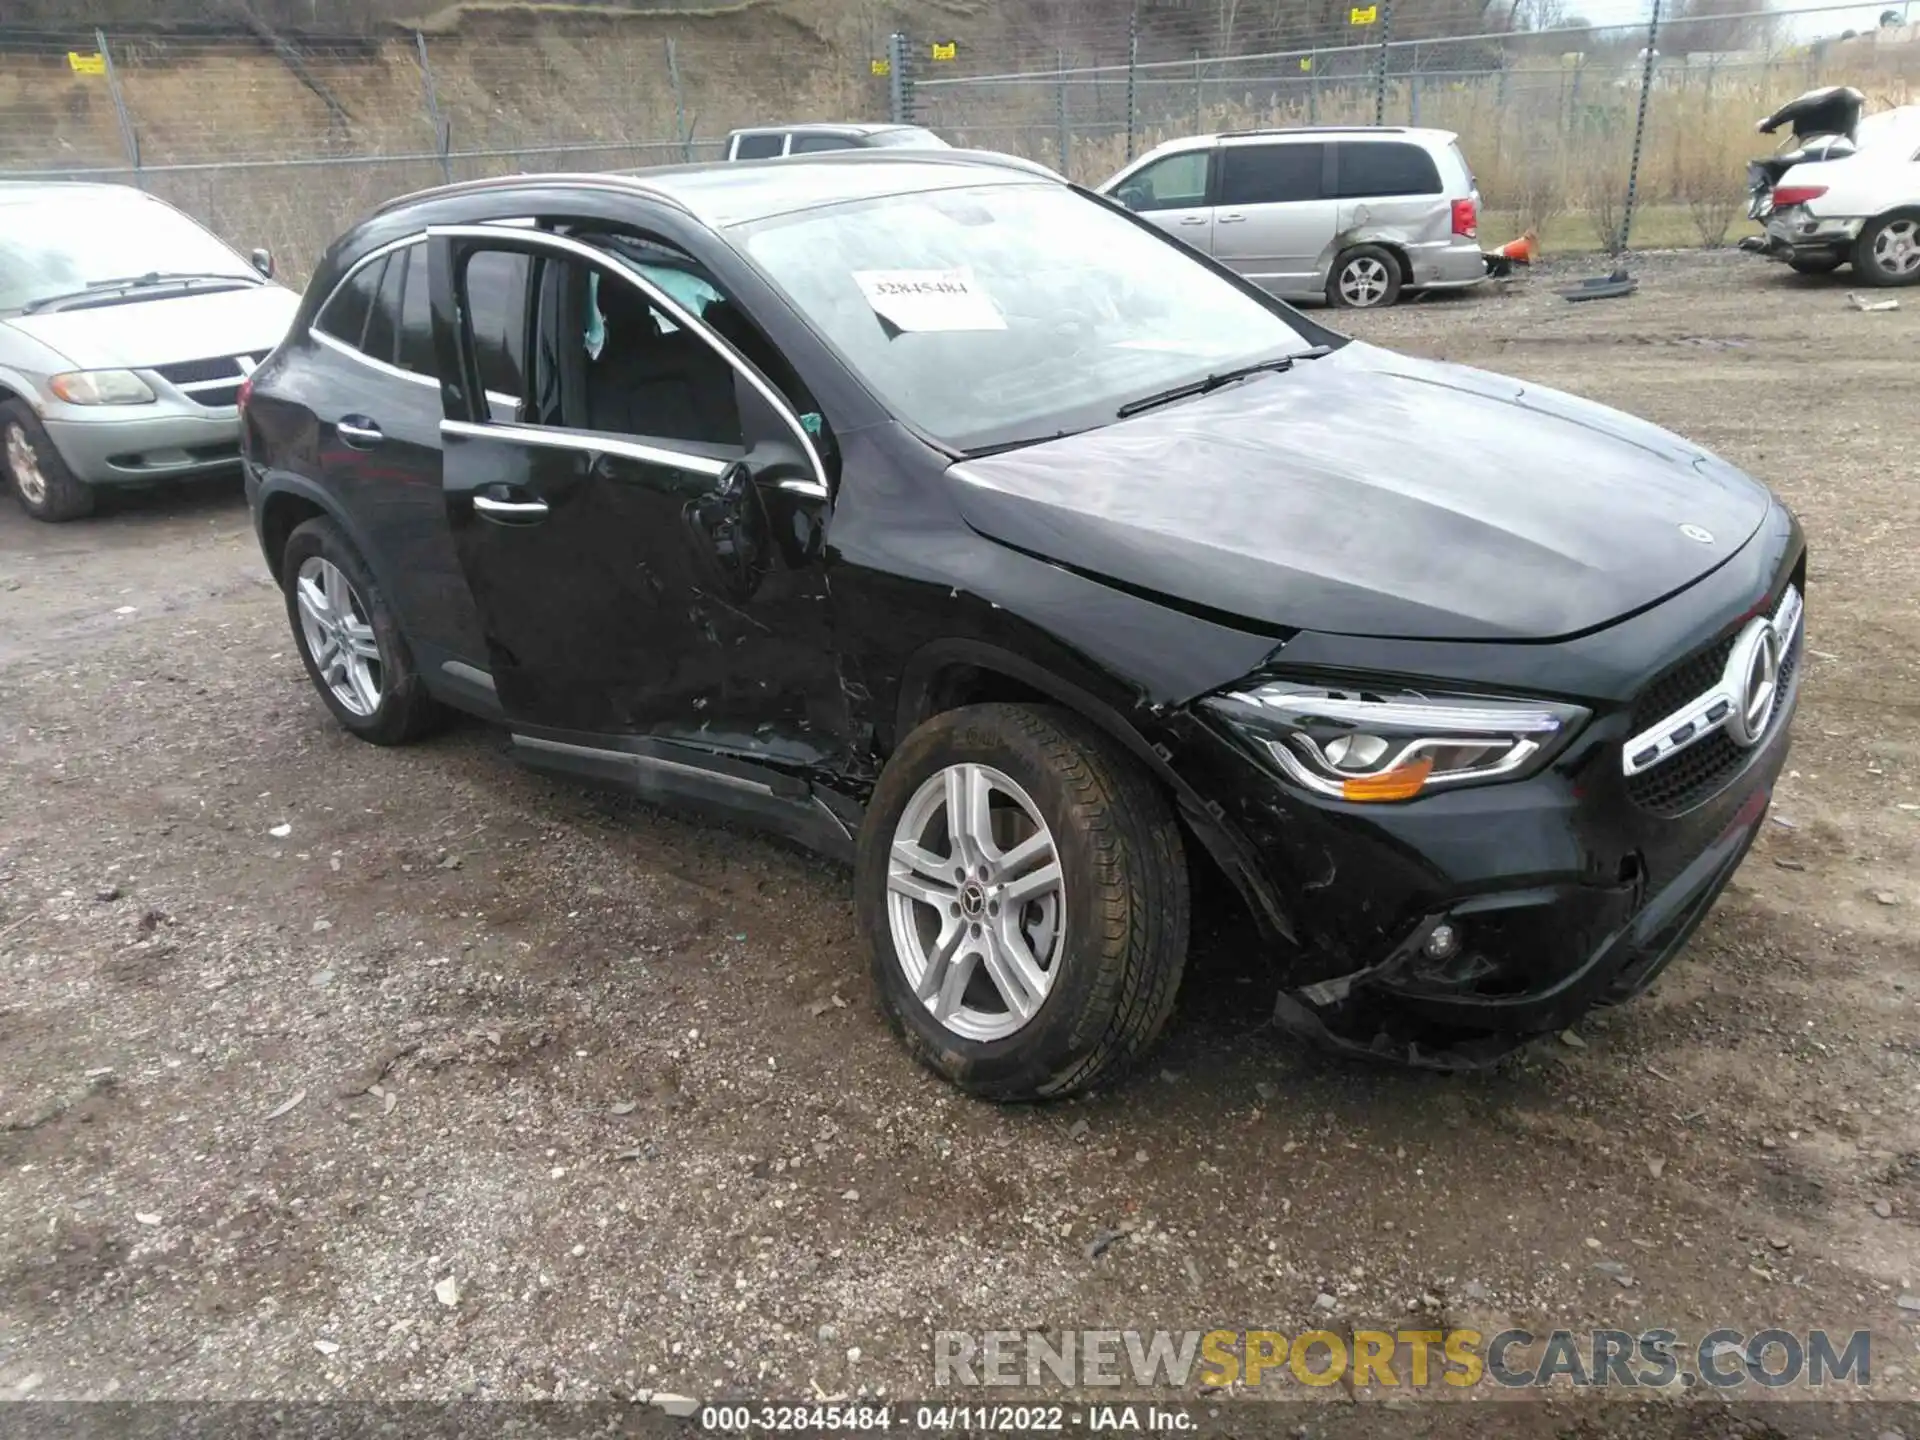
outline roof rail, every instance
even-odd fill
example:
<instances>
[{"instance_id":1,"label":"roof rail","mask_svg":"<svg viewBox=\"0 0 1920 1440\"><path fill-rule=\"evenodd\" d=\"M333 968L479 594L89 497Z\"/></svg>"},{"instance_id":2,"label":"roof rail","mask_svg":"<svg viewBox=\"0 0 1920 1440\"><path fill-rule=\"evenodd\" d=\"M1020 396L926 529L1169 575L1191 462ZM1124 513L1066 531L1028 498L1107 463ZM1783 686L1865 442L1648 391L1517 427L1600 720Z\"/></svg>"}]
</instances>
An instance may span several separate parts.
<instances>
[{"instance_id":1,"label":"roof rail","mask_svg":"<svg viewBox=\"0 0 1920 1440\"><path fill-rule=\"evenodd\" d=\"M1215 138L1243 138L1298 134L1402 133L1406 133L1409 127L1380 125L1314 126L1304 126L1260 128L1219 132Z\"/></svg>"},{"instance_id":2,"label":"roof rail","mask_svg":"<svg viewBox=\"0 0 1920 1440\"><path fill-rule=\"evenodd\" d=\"M464 181L420 190L389 199L375 208L372 215L383 215L416 203L530 185L609 189L643 195L692 214L691 210L671 189L647 183L647 176L761 164L827 163L831 164L918 163L990 165L1058 180L1060 175L1038 162L1000 152L957 149L917 150L887 148L848 150L759 162L702 161L684 165L644 167L629 171L579 172L528 172Z\"/></svg>"},{"instance_id":3,"label":"roof rail","mask_svg":"<svg viewBox=\"0 0 1920 1440\"><path fill-rule=\"evenodd\" d=\"M627 193L642 193L681 209L686 208L677 198L646 184L628 172L523 172L452 183L411 192L389 199L374 208L372 215L383 215L414 203L528 185L555 185L618 190Z\"/></svg>"}]
</instances>

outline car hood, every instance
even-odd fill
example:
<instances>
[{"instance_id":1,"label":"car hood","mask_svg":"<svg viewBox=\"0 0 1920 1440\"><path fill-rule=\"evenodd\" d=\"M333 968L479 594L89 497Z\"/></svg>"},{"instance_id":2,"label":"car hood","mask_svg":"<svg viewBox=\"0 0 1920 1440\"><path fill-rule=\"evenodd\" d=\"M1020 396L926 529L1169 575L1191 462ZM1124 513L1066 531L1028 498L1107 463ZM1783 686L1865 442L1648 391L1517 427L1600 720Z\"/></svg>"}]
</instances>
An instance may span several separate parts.
<instances>
[{"instance_id":1,"label":"car hood","mask_svg":"<svg viewBox=\"0 0 1920 1440\"><path fill-rule=\"evenodd\" d=\"M145 368L187 360L245 354L263 358L281 341L299 305L299 296L278 284L260 284L237 290L167 295L90 308L13 316L4 323L61 354L75 368Z\"/></svg>"},{"instance_id":2,"label":"car hood","mask_svg":"<svg viewBox=\"0 0 1920 1440\"><path fill-rule=\"evenodd\" d=\"M1330 356L1076 436L958 463L949 472L963 517L984 536L1092 576L1262 627L1412 639L1547 640L1589 631L1655 603L1719 567L1755 533L1773 503L1765 487L1667 431L1591 402L1521 381L1350 343Z\"/></svg>"}]
</instances>

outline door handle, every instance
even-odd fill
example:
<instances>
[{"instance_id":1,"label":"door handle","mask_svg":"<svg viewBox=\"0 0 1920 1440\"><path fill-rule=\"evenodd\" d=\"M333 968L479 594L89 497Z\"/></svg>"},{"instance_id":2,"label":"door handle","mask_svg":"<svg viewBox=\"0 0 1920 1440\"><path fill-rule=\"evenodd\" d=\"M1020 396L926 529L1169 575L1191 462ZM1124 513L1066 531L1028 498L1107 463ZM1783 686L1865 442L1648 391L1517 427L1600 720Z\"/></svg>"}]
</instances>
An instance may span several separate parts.
<instances>
[{"instance_id":1,"label":"door handle","mask_svg":"<svg viewBox=\"0 0 1920 1440\"><path fill-rule=\"evenodd\" d=\"M510 522L527 522L543 518L549 513L549 505L543 500L517 501L500 500L481 494L473 496L472 504L475 510L483 515Z\"/></svg>"},{"instance_id":2,"label":"door handle","mask_svg":"<svg viewBox=\"0 0 1920 1440\"><path fill-rule=\"evenodd\" d=\"M1217 223L1235 223L1245 221L1245 214L1235 213L1215 216Z\"/></svg>"},{"instance_id":3,"label":"door handle","mask_svg":"<svg viewBox=\"0 0 1920 1440\"><path fill-rule=\"evenodd\" d=\"M371 448L383 442L384 436L377 424L365 416L343 416L336 424L336 432L349 447L359 449Z\"/></svg>"},{"instance_id":4,"label":"door handle","mask_svg":"<svg viewBox=\"0 0 1920 1440\"><path fill-rule=\"evenodd\" d=\"M1184 216L1179 221L1180 225L1195 226L1203 225L1207 223L1207 218L1203 216Z\"/></svg>"}]
</instances>

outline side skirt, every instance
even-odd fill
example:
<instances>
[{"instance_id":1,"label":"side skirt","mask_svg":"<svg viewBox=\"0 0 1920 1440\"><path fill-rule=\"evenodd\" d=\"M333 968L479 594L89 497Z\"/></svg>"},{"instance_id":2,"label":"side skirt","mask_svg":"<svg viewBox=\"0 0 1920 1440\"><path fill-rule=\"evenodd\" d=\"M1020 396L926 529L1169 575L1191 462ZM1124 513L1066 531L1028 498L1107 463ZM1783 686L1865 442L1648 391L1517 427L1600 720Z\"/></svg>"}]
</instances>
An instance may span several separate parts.
<instances>
[{"instance_id":1,"label":"side skirt","mask_svg":"<svg viewBox=\"0 0 1920 1440\"><path fill-rule=\"evenodd\" d=\"M682 745L640 737L576 737L511 730L512 753L530 766L629 791L660 806L739 822L787 838L831 860L851 866L855 854L854 830L802 779Z\"/></svg>"}]
</instances>

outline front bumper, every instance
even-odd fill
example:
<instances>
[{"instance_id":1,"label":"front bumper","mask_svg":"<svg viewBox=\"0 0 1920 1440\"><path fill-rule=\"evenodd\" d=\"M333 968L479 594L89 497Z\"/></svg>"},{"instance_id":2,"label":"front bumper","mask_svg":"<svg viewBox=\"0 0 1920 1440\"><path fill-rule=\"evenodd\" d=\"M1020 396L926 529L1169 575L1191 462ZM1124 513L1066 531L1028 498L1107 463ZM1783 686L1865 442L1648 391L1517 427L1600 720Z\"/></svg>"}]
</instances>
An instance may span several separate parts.
<instances>
[{"instance_id":1,"label":"front bumper","mask_svg":"<svg viewBox=\"0 0 1920 1440\"><path fill-rule=\"evenodd\" d=\"M237 409L207 410L196 406L190 414L163 403L134 418L123 413L75 418L46 417L43 424L63 460L78 479L90 485L138 485L169 481L239 466L239 418Z\"/></svg>"},{"instance_id":2,"label":"front bumper","mask_svg":"<svg viewBox=\"0 0 1920 1440\"><path fill-rule=\"evenodd\" d=\"M1676 955L1724 888L1755 838L1786 757L1806 643L1803 623L1781 671L1781 693L1763 736L1693 793L1678 796L1622 774L1622 743L1635 729L1633 701L1648 685L1623 686L1619 704L1595 704L1595 718L1549 768L1524 780L1435 793L1406 805L1354 804L1311 796L1279 779L1255 739L1218 716L1200 717L1175 759L1198 793L1218 797L1215 833L1189 814L1216 857L1238 853L1266 882L1289 954L1275 1018L1282 1028L1348 1052L1449 1070L1491 1063L1533 1039L1565 1028L1594 1006L1618 1003L1642 991ZM1715 607L1685 622L1651 612L1637 624L1682 626L1689 658L1741 624L1801 575L1803 551L1794 527L1767 578L1722 575L1711 596L1677 597L1668 605ZM1462 942L1442 959L1433 959L1427 943L1442 923ZM1527 663L1545 675L1558 661L1542 656ZM1616 652L1646 634L1614 638Z\"/></svg>"}]
</instances>

